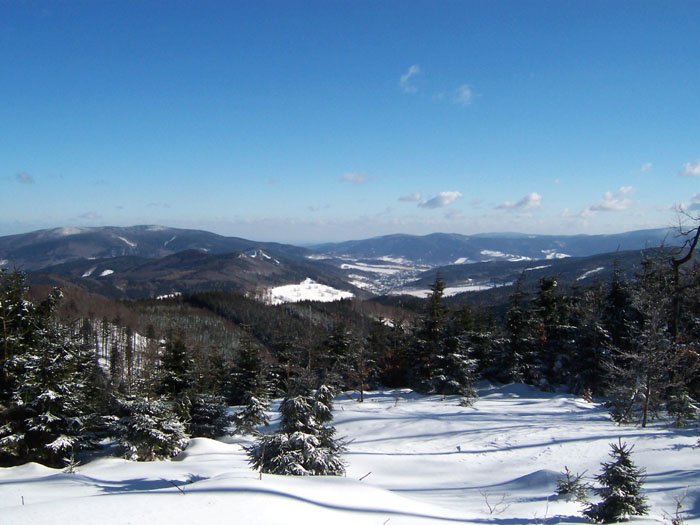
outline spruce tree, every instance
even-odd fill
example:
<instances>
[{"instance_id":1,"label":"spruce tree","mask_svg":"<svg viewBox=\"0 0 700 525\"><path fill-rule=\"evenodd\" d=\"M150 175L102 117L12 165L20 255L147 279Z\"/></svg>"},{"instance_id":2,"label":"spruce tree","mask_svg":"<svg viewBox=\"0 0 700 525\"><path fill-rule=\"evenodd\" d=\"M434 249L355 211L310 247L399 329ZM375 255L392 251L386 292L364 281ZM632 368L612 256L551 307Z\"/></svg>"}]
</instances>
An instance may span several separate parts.
<instances>
[{"instance_id":1,"label":"spruce tree","mask_svg":"<svg viewBox=\"0 0 700 525\"><path fill-rule=\"evenodd\" d=\"M426 301L424 313L419 320L412 339L412 363L409 372L409 379L411 388L418 392L427 393L433 389L433 377L436 357L442 352L442 345L446 336L447 310L442 301L444 295L445 283L439 274L431 288L431 292Z\"/></svg>"},{"instance_id":2,"label":"spruce tree","mask_svg":"<svg viewBox=\"0 0 700 525\"><path fill-rule=\"evenodd\" d=\"M469 405L476 396L476 385L477 375L476 371L478 364L476 360L471 357L469 342L465 336L455 335L445 338L437 354L433 359L433 375L431 383L435 393L443 395L459 395L463 397L462 404Z\"/></svg>"},{"instance_id":3,"label":"spruce tree","mask_svg":"<svg viewBox=\"0 0 700 525\"><path fill-rule=\"evenodd\" d=\"M186 448L189 441L185 426L179 418L173 403L167 397L159 397L154 399L134 398L119 401L119 416L112 428L112 433L119 443L123 457L137 461L148 461L171 458Z\"/></svg>"},{"instance_id":4,"label":"spruce tree","mask_svg":"<svg viewBox=\"0 0 700 525\"><path fill-rule=\"evenodd\" d=\"M24 274L0 272L0 347L2 351L2 390L0 394L0 464L14 464L29 461L36 461L51 466L60 466L66 458L83 449L94 446L94 435L89 429L99 416L94 413L95 405L91 396L96 378L93 368L86 366L85 349L73 342L68 333L56 320L55 312L61 297L60 290L53 290L45 301L36 306L25 299L27 289Z\"/></svg>"},{"instance_id":5,"label":"spruce tree","mask_svg":"<svg viewBox=\"0 0 700 525\"><path fill-rule=\"evenodd\" d=\"M269 420L267 413L269 409L269 385L266 377L267 369L260 354L260 348L255 345L251 336L246 331L241 341L241 345L231 376L231 387L229 392L233 403L242 406L235 414L232 419L238 433L254 433L256 427L262 425L268 426Z\"/></svg>"},{"instance_id":6,"label":"spruce tree","mask_svg":"<svg viewBox=\"0 0 700 525\"><path fill-rule=\"evenodd\" d=\"M182 422L188 420L190 416L191 398L195 384L195 367L194 362L181 336L174 336L170 335L166 340L159 368L159 378L156 390L157 395L166 396L173 401L175 410Z\"/></svg>"},{"instance_id":7,"label":"spruce tree","mask_svg":"<svg viewBox=\"0 0 700 525\"><path fill-rule=\"evenodd\" d=\"M612 523L626 519L631 516L647 514L649 508L646 503L646 499L641 493L642 486L646 478L644 470L635 466L631 459L631 454L633 447L628 447L626 443L619 442L610 444L612 450L610 454L614 461L603 463L602 473L595 478L602 486L593 490L604 499L600 502L589 506L582 513L597 523Z\"/></svg>"},{"instance_id":8,"label":"spruce tree","mask_svg":"<svg viewBox=\"0 0 700 525\"><path fill-rule=\"evenodd\" d=\"M534 383L538 382L538 375L534 365L536 346L537 322L526 303L529 295L523 289L525 274L523 273L519 278L509 299L509 305L505 321L505 330L506 336L501 345L496 347L495 364L500 367L499 379L504 382L521 382Z\"/></svg>"},{"instance_id":9,"label":"spruce tree","mask_svg":"<svg viewBox=\"0 0 700 525\"><path fill-rule=\"evenodd\" d=\"M233 417L228 415L228 408L223 397L218 395L201 393L192 396L190 411L190 417L186 424L187 433L192 437L201 437L214 438L227 434L229 426L233 420Z\"/></svg>"},{"instance_id":10,"label":"spruce tree","mask_svg":"<svg viewBox=\"0 0 700 525\"><path fill-rule=\"evenodd\" d=\"M302 394L286 398L280 406L281 420L278 433L260 436L254 445L247 449L250 465L264 473L291 475L343 475L344 465L340 457L345 448L334 436L335 430L329 423L332 419L332 403L333 393L328 387L322 386L314 393Z\"/></svg>"}]
</instances>

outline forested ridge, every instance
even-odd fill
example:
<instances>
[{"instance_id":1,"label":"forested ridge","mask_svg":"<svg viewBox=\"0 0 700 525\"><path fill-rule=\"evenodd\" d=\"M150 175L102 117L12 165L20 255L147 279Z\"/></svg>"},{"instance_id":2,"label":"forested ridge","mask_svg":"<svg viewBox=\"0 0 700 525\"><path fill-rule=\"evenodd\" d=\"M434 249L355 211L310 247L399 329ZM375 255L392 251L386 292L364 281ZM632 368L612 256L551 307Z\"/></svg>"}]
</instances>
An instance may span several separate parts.
<instances>
[{"instance_id":1,"label":"forested ridge","mask_svg":"<svg viewBox=\"0 0 700 525\"><path fill-rule=\"evenodd\" d=\"M249 433L265 423L269 399L284 397L289 437L303 427L308 435L303 445L325 443L331 473L342 471L335 457L343 448L331 440L332 426L314 428L311 422L329 422L331 395L350 390L359 392L386 387L408 387L420 393L458 395L466 406L475 400L477 381L524 382L545 390L561 389L606 402L614 421L644 425L659 417L681 427L696 417L700 391L698 347L700 340L700 273L692 240L684 249L671 253L663 251L645 259L633 275L614 272L612 279L575 287L560 286L556 274L529 284L524 271L503 306L466 304L443 299L445 284L438 274L427 299L387 305L380 301L352 299L329 303L308 302L271 306L234 292L201 292L168 299L115 302L74 290L29 289L24 273L4 270L0 275L0 466L35 461L51 466L62 466L76 456L100 447L106 438L116 441L123 456L140 460L171 457L187 446L188 437L220 435L232 428ZM250 450L253 466L264 468L264 452ZM292 473L319 473L318 465L302 470L296 462ZM226 411L232 405L240 407L233 416ZM292 446L286 441L263 446Z\"/></svg>"}]
</instances>

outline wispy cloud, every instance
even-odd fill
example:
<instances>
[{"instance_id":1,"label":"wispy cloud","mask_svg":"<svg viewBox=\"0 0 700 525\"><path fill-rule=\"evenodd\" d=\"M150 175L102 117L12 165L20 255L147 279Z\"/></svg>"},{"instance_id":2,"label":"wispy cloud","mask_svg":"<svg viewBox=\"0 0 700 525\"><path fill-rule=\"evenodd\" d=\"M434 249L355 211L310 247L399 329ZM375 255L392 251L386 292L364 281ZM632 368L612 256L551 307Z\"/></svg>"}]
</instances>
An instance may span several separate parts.
<instances>
[{"instance_id":1,"label":"wispy cloud","mask_svg":"<svg viewBox=\"0 0 700 525\"><path fill-rule=\"evenodd\" d=\"M628 209L634 202L628 197L636 191L633 187L629 186L619 188L616 192L606 192L604 198L588 208L584 212L588 211L588 216L590 216L590 212L605 211L622 211Z\"/></svg>"},{"instance_id":2,"label":"wispy cloud","mask_svg":"<svg viewBox=\"0 0 700 525\"><path fill-rule=\"evenodd\" d=\"M81 219L85 220L94 221L102 218L102 216L98 213L93 211L89 211L79 215L78 217Z\"/></svg>"},{"instance_id":3,"label":"wispy cloud","mask_svg":"<svg viewBox=\"0 0 700 525\"><path fill-rule=\"evenodd\" d=\"M347 182L355 184L364 184L370 180L365 172L354 172L352 173L346 173L339 179L343 182Z\"/></svg>"},{"instance_id":4,"label":"wispy cloud","mask_svg":"<svg viewBox=\"0 0 700 525\"><path fill-rule=\"evenodd\" d=\"M421 70L418 64L414 64L409 67L406 73L401 76L399 81L399 85L402 90L407 93L413 93L417 91L417 89L410 80L418 74L420 74Z\"/></svg>"},{"instance_id":5,"label":"wispy cloud","mask_svg":"<svg viewBox=\"0 0 700 525\"><path fill-rule=\"evenodd\" d=\"M646 162L648 163L645 163L641 166L640 171L643 173L645 173L651 170L653 166L654 165L650 162Z\"/></svg>"},{"instance_id":6,"label":"wispy cloud","mask_svg":"<svg viewBox=\"0 0 700 525\"><path fill-rule=\"evenodd\" d=\"M457 199L463 196L459 191L446 191L438 193L438 195L426 201L419 202L418 206L422 208L427 208L432 209L439 208L447 206L451 204Z\"/></svg>"},{"instance_id":7,"label":"wispy cloud","mask_svg":"<svg viewBox=\"0 0 700 525\"><path fill-rule=\"evenodd\" d=\"M471 89L469 85L463 84L456 89L455 100L456 103L463 106L468 106L471 102L473 94Z\"/></svg>"},{"instance_id":8,"label":"wispy cloud","mask_svg":"<svg viewBox=\"0 0 700 525\"><path fill-rule=\"evenodd\" d=\"M700 159L693 162L686 163L683 167L678 173L678 176L690 176L695 177L700 176Z\"/></svg>"},{"instance_id":9,"label":"wispy cloud","mask_svg":"<svg viewBox=\"0 0 700 525\"><path fill-rule=\"evenodd\" d=\"M415 192L410 194L399 197L399 201L409 202L413 202L420 201L423 195L419 192Z\"/></svg>"},{"instance_id":10,"label":"wispy cloud","mask_svg":"<svg viewBox=\"0 0 700 525\"><path fill-rule=\"evenodd\" d=\"M29 174L26 172L21 172L16 174L16 180L21 183L26 184L32 184L35 182L33 177Z\"/></svg>"},{"instance_id":11,"label":"wispy cloud","mask_svg":"<svg viewBox=\"0 0 700 525\"><path fill-rule=\"evenodd\" d=\"M691 200L690 204L686 205L681 205L681 208L684 209L691 211L695 211L700 210L700 193L695 193L691 199Z\"/></svg>"},{"instance_id":12,"label":"wispy cloud","mask_svg":"<svg viewBox=\"0 0 700 525\"><path fill-rule=\"evenodd\" d=\"M525 210L532 209L540 207L542 202L542 196L535 192L532 192L521 199L517 201L507 201L496 207L500 209Z\"/></svg>"}]
</instances>

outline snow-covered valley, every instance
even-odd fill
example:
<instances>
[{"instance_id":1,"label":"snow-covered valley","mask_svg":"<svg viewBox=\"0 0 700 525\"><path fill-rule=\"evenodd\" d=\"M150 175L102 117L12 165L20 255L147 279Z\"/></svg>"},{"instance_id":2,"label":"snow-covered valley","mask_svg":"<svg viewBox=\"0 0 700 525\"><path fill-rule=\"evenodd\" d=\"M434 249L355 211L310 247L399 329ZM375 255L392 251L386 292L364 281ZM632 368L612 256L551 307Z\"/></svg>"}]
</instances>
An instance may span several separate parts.
<instances>
[{"instance_id":1,"label":"snow-covered valley","mask_svg":"<svg viewBox=\"0 0 700 525\"><path fill-rule=\"evenodd\" d=\"M682 498L685 523L700 521L700 451L696 450L697 428L676 429L657 423L645 429L635 426L619 426L612 422L603 406L566 394L544 393L523 385L483 386L473 407L460 407L455 397L421 396L406 390L366 393L365 403L357 403L355 395L343 394L336 399L334 425L347 442L347 477L298 478L259 474L249 469L243 446L252 439L236 436L213 440L198 438L175 460L140 464L112 457L93 458L70 474L33 464L0 469L0 523L23 524L37 523L162 524L170 523L343 524L489 523L500 524L584 523L580 505L555 496L556 479L566 466L573 472L585 472L588 480L600 472L600 463L609 460L609 443L619 440L634 446L633 461L648 471L645 492L652 510L647 517L634 517L634 524L668 523L676 508L675 498Z\"/></svg>"}]
</instances>

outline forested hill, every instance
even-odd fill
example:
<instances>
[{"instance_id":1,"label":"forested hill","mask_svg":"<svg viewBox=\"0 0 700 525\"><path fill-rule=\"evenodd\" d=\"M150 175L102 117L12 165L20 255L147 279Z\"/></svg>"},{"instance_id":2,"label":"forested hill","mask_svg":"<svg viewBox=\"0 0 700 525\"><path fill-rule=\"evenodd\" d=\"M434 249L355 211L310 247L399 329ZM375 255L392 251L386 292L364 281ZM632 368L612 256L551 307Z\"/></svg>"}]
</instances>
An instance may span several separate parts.
<instances>
[{"instance_id":1,"label":"forested hill","mask_svg":"<svg viewBox=\"0 0 700 525\"><path fill-rule=\"evenodd\" d=\"M43 230L22 234L0 237L0 266L13 266L28 271L32 271L75 260L87 260L129 256L147 259L157 259L188 250L196 250L203 253L218 254L255 249L267 250L276 255L292 258L302 258L310 252L306 249L290 245L223 236L206 231L174 228L154 225L123 227L66 227Z\"/></svg>"}]
</instances>

